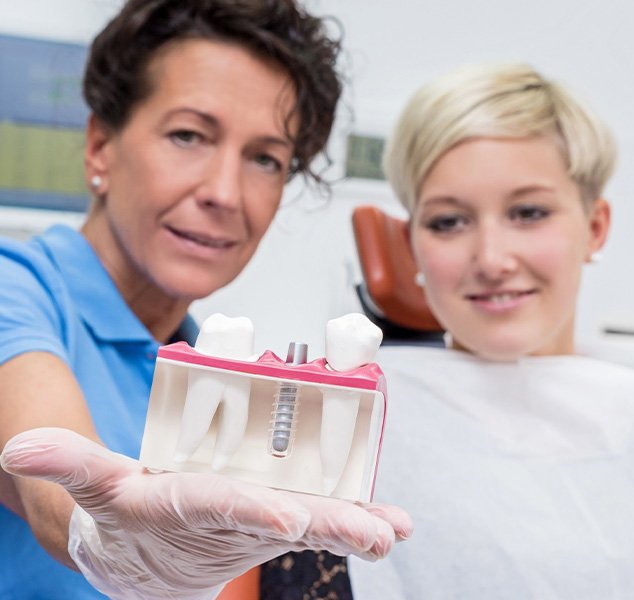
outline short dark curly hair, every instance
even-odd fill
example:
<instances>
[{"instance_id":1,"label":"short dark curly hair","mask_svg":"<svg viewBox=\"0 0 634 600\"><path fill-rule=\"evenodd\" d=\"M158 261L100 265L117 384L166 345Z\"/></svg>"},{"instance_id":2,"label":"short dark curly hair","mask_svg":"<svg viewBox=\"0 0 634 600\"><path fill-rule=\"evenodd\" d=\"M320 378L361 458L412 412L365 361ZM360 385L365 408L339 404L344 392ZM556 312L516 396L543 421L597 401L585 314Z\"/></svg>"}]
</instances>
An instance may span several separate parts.
<instances>
[{"instance_id":1,"label":"short dark curly hair","mask_svg":"<svg viewBox=\"0 0 634 600\"><path fill-rule=\"evenodd\" d=\"M299 128L294 140L294 153L290 174L302 173L321 183L321 178L311 167L312 158L324 150L334 122L336 106L342 90L342 81L336 67L341 39L334 39L327 33L325 20L309 14L293 0L128 0L121 10L95 39L91 46L83 81L84 98L95 116L105 125L116 131L124 128L134 107L152 93L151 84L147 76L146 67L158 49L167 43L183 39L200 38L235 43L266 59L275 61L287 72L294 85L297 101L292 113L299 115Z\"/></svg>"}]
</instances>

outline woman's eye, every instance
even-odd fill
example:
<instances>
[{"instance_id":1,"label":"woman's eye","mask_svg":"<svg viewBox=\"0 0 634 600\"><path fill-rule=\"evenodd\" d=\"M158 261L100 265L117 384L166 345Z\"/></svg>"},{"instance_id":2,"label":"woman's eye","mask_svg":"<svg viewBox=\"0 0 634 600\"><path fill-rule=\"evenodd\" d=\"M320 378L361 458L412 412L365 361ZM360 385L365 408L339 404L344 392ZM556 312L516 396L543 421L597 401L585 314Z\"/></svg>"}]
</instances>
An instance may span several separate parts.
<instances>
[{"instance_id":1,"label":"woman's eye","mask_svg":"<svg viewBox=\"0 0 634 600\"><path fill-rule=\"evenodd\" d=\"M268 171L277 173L282 170L282 164L279 160L268 154L264 153L260 153L255 155L254 159L257 164L264 168Z\"/></svg>"},{"instance_id":2,"label":"woman's eye","mask_svg":"<svg viewBox=\"0 0 634 600\"><path fill-rule=\"evenodd\" d=\"M170 133L170 136L173 141L179 145L184 146L190 146L195 144L202 140L202 136L195 131L187 130L179 130Z\"/></svg>"},{"instance_id":3,"label":"woman's eye","mask_svg":"<svg viewBox=\"0 0 634 600\"><path fill-rule=\"evenodd\" d=\"M447 215L445 216L438 216L431 219L425 223L425 227L433 232L442 233L449 233L459 231L465 228L468 222L466 217L458 215Z\"/></svg>"},{"instance_id":4,"label":"woman's eye","mask_svg":"<svg viewBox=\"0 0 634 600\"><path fill-rule=\"evenodd\" d=\"M510 218L515 221L530 223L544 219L550 214L550 210L537 206L518 206L512 208L510 212Z\"/></svg>"}]
</instances>

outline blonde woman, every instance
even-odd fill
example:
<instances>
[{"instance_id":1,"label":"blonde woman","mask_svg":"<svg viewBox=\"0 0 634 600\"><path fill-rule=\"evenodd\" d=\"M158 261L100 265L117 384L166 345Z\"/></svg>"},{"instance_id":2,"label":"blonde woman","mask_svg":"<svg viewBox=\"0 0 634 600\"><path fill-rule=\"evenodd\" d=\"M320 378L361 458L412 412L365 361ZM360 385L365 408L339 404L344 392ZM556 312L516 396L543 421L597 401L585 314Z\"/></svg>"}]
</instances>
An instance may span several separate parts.
<instances>
[{"instance_id":1,"label":"blonde woman","mask_svg":"<svg viewBox=\"0 0 634 600\"><path fill-rule=\"evenodd\" d=\"M390 384L390 422L383 449L377 499L398 500L413 516L417 536L373 571L352 563L353 589L361 599L579 599L631 598L634 579L634 370L581 355L575 339L575 309L582 271L604 245L610 224L610 207L601 194L614 166L615 147L607 127L565 87L542 76L528 65L470 65L425 86L415 94L400 117L386 150L385 167L393 188L411 215L411 248L423 279L428 303L447 332L447 348L384 348L379 360Z\"/></svg>"}]
</instances>

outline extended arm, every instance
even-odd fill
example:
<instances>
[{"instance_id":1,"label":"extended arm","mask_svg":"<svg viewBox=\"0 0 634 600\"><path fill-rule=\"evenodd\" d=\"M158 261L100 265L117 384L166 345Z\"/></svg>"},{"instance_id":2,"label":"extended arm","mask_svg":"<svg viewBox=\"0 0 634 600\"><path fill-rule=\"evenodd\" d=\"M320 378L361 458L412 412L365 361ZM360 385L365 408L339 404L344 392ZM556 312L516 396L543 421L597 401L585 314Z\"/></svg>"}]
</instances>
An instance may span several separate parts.
<instances>
[{"instance_id":1,"label":"extended arm","mask_svg":"<svg viewBox=\"0 0 634 600\"><path fill-rule=\"evenodd\" d=\"M372 560L386 555L396 539L409 537L412 523L404 512L394 507L357 505L344 501L261 488L213 474L170 473L150 474L136 461L112 452L84 436L97 439L79 391L70 374L51 356L35 353L7 363L0 373L14 383L3 388L3 415L11 416L1 426L3 444L12 433L37 426L8 440L2 458L3 469L16 475L16 487L27 517L44 547L60 561L73 565L65 549L67 543L74 562L93 585L113 598L210 598L228 581L251 567L290 550L323 549L342 555L353 553ZM16 400L27 389L30 409ZM67 394L66 403L57 396ZM31 370L36 365L38 376Z\"/></svg>"},{"instance_id":2,"label":"extended arm","mask_svg":"<svg viewBox=\"0 0 634 600\"><path fill-rule=\"evenodd\" d=\"M0 448L4 446L10 438L21 431L44 426L62 427L76 431L93 440L98 440L97 435L81 391L71 371L62 360L49 353L41 352L28 352L10 360L0 367ZM47 481L12 477L3 472L0 490L0 502L27 520L40 544L57 560L72 568L76 568L67 551L69 521L75 502L63 487Z\"/></svg>"}]
</instances>

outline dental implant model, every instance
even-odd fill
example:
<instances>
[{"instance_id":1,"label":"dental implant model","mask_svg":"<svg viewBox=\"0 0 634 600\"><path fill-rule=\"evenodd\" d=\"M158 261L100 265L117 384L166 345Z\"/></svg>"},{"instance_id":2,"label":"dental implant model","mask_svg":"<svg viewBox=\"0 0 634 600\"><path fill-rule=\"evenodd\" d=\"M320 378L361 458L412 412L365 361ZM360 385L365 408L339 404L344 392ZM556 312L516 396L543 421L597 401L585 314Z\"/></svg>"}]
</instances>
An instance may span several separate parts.
<instances>
[{"instance_id":1,"label":"dental implant model","mask_svg":"<svg viewBox=\"0 0 634 600\"><path fill-rule=\"evenodd\" d=\"M160 347L157 359L139 460L150 470L217 472L250 482L277 488L362 501L371 500L385 418L386 386L383 373L372 360L381 341L381 331L363 315L353 314L329 321L326 328L326 357L307 362L308 349L304 343L292 342L286 362L268 350L258 357L253 354L253 327L249 319L242 317L233 319L215 313L204 322L194 348L183 342Z\"/></svg>"}]
</instances>

